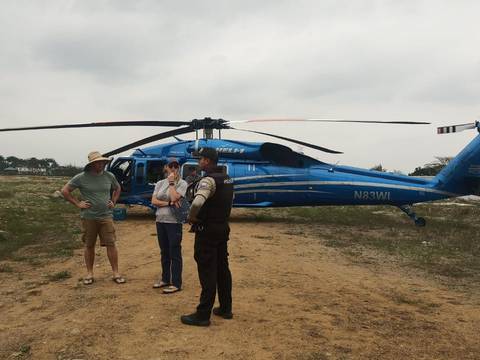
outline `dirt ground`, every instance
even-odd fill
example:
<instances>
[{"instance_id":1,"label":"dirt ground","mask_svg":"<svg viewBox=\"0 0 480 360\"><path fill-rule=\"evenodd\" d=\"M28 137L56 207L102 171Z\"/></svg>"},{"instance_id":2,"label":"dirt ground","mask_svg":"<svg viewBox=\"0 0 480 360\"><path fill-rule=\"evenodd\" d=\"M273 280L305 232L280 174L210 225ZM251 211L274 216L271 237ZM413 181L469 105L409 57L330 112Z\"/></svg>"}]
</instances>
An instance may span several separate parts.
<instances>
[{"instance_id":1,"label":"dirt ground","mask_svg":"<svg viewBox=\"0 0 480 360\"><path fill-rule=\"evenodd\" d=\"M327 228L323 237L311 235L308 228L279 223L255 223L242 221L242 210L235 210L230 246L230 261L233 278L234 320L213 317L209 328L188 327L180 323L179 316L194 311L200 290L193 254L193 236L184 229L183 249L184 261L184 290L167 296L152 287L160 268L153 218L144 214L131 214L128 220L117 223L118 244L121 270L128 282L121 286L111 281L109 266L104 249L98 248L95 271L96 281L91 287L80 283L84 272L82 250L77 250L73 258L35 267L16 262L8 263L14 271L0 273L0 358L9 359L254 359L480 359L480 293L471 289L451 287L421 272L406 268L375 253L361 259L342 254L339 250L322 245L330 236ZM68 270L73 276L62 281L49 281L47 275Z\"/></svg>"}]
</instances>

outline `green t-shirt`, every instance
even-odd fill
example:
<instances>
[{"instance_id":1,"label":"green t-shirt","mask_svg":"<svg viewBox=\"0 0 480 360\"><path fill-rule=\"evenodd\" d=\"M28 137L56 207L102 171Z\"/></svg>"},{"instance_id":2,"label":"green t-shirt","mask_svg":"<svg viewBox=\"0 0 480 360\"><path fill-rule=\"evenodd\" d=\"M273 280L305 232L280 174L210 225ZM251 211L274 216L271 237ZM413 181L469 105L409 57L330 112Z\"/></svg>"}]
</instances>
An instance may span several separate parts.
<instances>
[{"instance_id":1,"label":"green t-shirt","mask_svg":"<svg viewBox=\"0 0 480 360\"><path fill-rule=\"evenodd\" d=\"M120 186L114 175L108 171L104 171L99 175L89 172L83 172L73 177L68 184L73 189L79 189L84 201L90 202L92 206L87 209L81 209L81 217L87 219L102 219L112 217L113 211L108 208L108 201L111 200L111 191L119 187Z\"/></svg>"}]
</instances>

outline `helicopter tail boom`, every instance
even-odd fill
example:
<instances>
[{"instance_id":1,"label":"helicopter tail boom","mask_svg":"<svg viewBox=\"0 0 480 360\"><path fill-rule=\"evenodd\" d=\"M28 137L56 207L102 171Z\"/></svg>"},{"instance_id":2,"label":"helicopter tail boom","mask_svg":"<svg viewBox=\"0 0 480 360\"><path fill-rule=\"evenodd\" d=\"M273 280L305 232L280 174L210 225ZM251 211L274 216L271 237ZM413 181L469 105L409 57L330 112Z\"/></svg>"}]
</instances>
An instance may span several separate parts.
<instances>
[{"instance_id":1,"label":"helicopter tail boom","mask_svg":"<svg viewBox=\"0 0 480 360\"><path fill-rule=\"evenodd\" d=\"M466 195L472 194L476 195L480 195L480 135L477 135L456 157L452 159L446 167L433 179L434 187L440 190Z\"/></svg>"}]
</instances>

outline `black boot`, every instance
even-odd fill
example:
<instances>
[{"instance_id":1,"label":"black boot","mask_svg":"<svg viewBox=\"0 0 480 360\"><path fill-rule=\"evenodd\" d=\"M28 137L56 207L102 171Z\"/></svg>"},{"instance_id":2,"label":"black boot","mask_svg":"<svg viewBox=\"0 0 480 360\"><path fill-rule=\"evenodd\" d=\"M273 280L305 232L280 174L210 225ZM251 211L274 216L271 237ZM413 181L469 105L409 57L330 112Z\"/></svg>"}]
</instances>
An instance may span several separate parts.
<instances>
[{"instance_id":1,"label":"black boot","mask_svg":"<svg viewBox=\"0 0 480 360\"><path fill-rule=\"evenodd\" d=\"M181 317L181 321L183 324L197 326L209 326L210 324L210 320L208 319L203 319L199 317L197 313L191 313L193 314L186 315L182 315Z\"/></svg>"},{"instance_id":2,"label":"black boot","mask_svg":"<svg viewBox=\"0 0 480 360\"><path fill-rule=\"evenodd\" d=\"M219 316L225 319L232 319L233 317L233 313L230 311L226 311L228 312L223 311L220 307L217 307L213 309L213 314L217 316Z\"/></svg>"}]
</instances>

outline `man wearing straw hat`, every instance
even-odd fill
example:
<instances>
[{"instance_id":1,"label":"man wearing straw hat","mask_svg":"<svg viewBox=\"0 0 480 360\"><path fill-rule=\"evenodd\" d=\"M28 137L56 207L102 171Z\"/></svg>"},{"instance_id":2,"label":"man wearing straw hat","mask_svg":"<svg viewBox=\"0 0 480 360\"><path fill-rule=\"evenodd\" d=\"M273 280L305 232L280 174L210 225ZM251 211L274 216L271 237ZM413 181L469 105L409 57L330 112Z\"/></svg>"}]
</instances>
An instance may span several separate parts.
<instances>
[{"instance_id":1,"label":"man wearing straw hat","mask_svg":"<svg viewBox=\"0 0 480 360\"><path fill-rule=\"evenodd\" d=\"M104 157L97 151L93 151L88 154L88 163L85 167L83 172L75 176L63 187L62 192L64 198L81 210L80 214L82 221L83 235L82 239L85 245L84 254L87 271L87 275L83 280L84 285L90 285L94 283L93 269L95 254L95 246L98 235L100 238L100 245L107 247L107 255L111 265L113 273L112 280L118 284L122 284L126 282L120 274L118 270L118 253L115 243L116 239L112 216L114 207L121 193L121 187L113 174L104 170L110 159ZM79 201L71 194L75 189L79 189L83 200Z\"/></svg>"}]
</instances>

